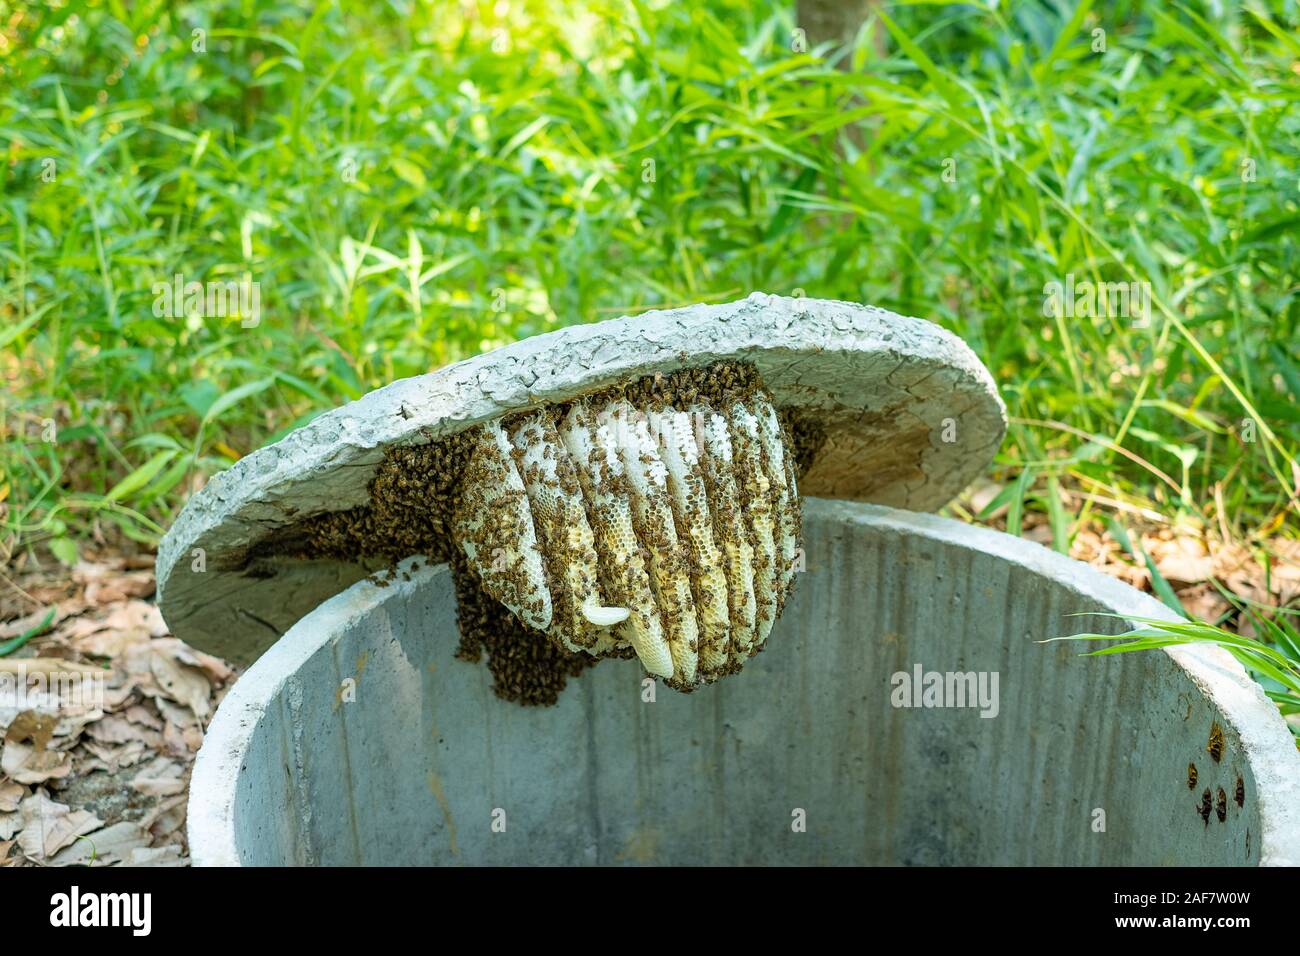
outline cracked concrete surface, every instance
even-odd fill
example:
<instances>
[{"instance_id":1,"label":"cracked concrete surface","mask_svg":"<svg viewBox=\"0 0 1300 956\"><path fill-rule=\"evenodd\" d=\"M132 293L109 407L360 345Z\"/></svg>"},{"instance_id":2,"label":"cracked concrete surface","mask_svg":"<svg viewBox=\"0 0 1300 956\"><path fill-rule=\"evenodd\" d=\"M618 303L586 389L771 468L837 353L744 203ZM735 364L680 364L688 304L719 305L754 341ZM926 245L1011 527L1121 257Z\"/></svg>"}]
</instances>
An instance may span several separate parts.
<instances>
[{"instance_id":1,"label":"cracked concrete surface","mask_svg":"<svg viewBox=\"0 0 1300 956\"><path fill-rule=\"evenodd\" d=\"M175 635L200 648L242 665L252 661L308 611L369 573L359 562L270 560L247 566L249 547L304 516L366 504L368 484L389 445L430 442L508 412L573 396L644 375L729 358L754 362L779 406L816 414L828 437L800 488L805 493L923 511L937 509L958 493L990 461L1006 429L1005 410L990 376L964 342L935 324L872 307L834 301L788 298L757 293L737 302L650 312L537 336L433 372L393 383L315 420L213 477L186 507L161 544L158 559L159 603ZM193 571L196 548L203 550L206 571Z\"/></svg>"}]
</instances>

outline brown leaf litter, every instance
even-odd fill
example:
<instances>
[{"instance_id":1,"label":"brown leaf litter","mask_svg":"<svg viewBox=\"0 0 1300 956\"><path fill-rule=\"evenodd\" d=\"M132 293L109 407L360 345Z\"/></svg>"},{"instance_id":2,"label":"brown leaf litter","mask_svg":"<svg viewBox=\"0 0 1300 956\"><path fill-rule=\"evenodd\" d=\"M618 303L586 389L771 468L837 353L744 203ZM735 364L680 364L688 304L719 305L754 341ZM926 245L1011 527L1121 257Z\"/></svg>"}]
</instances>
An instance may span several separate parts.
<instances>
[{"instance_id":1,"label":"brown leaf litter","mask_svg":"<svg viewBox=\"0 0 1300 956\"><path fill-rule=\"evenodd\" d=\"M189 774L206 725L235 673L229 666L172 638L151 598L155 589L151 557L105 554L67 571L46 570L6 576L0 600L0 640L7 640L38 626L53 607L52 627L0 663L0 712L0 865L187 865L184 823Z\"/></svg>"}]
</instances>

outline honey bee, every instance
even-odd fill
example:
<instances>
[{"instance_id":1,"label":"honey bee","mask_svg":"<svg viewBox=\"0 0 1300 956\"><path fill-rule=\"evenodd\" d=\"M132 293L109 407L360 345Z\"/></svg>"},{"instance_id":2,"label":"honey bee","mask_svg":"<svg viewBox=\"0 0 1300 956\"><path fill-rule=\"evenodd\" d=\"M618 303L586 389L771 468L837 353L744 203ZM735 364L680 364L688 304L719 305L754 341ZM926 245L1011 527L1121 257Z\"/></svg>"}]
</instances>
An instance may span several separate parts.
<instances>
[{"instance_id":1,"label":"honey bee","mask_svg":"<svg viewBox=\"0 0 1300 956\"><path fill-rule=\"evenodd\" d=\"M1197 769L1194 763L1189 763L1188 767L1187 782L1189 790L1194 789L1198 779L1198 774Z\"/></svg>"},{"instance_id":2,"label":"honey bee","mask_svg":"<svg viewBox=\"0 0 1300 956\"><path fill-rule=\"evenodd\" d=\"M1216 814L1221 823L1226 821L1227 813L1227 795L1221 786L1217 791Z\"/></svg>"},{"instance_id":3,"label":"honey bee","mask_svg":"<svg viewBox=\"0 0 1300 956\"><path fill-rule=\"evenodd\" d=\"M1207 750L1214 761L1217 763L1221 761L1224 745L1224 738L1222 730L1215 721L1212 725L1207 745Z\"/></svg>"},{"instance_id":4,"label":"honey bee","mask_svg":"<svg viewBox=\"0 0 1300 956\"><path fill-rule=\"evenodd\" d=\"M1201 796L1201 801L1198 812L1206 826L1208 826L1208 822L1212 807L1212 798L1210 789L1206 787Z\"/></svg>"},{"instance_id":5,"label":"honey bee","mask_svg":"<svg viewBox=\"0 0 1300 956\"><path fill-rule=\"evenodd\" d=\"M1244 806L1245 795L1244 782L1242 776L1238 775L1236 779L1234 799L1239 808Z\"/></svg>"}]
</instances>

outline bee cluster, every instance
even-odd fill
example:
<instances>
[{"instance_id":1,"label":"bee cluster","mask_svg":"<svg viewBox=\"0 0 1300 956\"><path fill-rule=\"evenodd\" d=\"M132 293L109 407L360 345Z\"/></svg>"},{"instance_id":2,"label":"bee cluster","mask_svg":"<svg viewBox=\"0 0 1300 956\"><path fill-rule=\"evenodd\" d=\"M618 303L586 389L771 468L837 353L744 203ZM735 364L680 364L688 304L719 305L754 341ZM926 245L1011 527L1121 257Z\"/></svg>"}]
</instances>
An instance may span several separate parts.
<instances>
[{"instance_id":1,"label":"bee cluster","mask_svg":"<svg viewBox=\"0 0 1300 956\"><path fill-rule=\"evenodd\" d=\"M568 681L599 661L593 656L563 650L540 632L529 627L483 589L479 579L470 569L463 553L453 550L450 561L457 602L457 618L461 637L456 656L470 663L478 662L486 651L486 664L493 678L494 692L501 698L518 704L548 706L555 704Z\"/></svg>"},{"instance_id":2,"label":"bee cluster","mask_svg":"<svg viewBox=\"0 0 1300 956\"><path fill-rule=\"evenodd\" d=\"M801 529L794 458L788 436L752 365L721 362L659 376L479 425L453 520L453 534L485 589L532 629L545 632L560 649L603 657L630 647L648 672L681 691L735 672L764 646L792 585Z\"/></svg>"},{"instance_id":3,"label":"bee cluster","mask_svg":"<svg viewBox=\"0 0 1300 956\"><path fill-rule=\"evenodd\" d=\"M1229 796L1222 786L1212 793L1211 788L1207 787L1201 793L1197 812L1207 826L1212 811L1221 823L1227 820ZM1207 742L1206 749L1215 763L1220 763L1224 755L1225 741L1222 729L1217 721L1212 723ZM1232 799L1239 808L1243 808L1245 801L1245 786L1243 777L1239 773L1236 778ZM1195 763L1188 763L1187 787L1193 791L1198 783L1198 773Z\"/></svg>"},{"instance_id":4,"label":"bee cluster","mask_svg":"<svg viewBox=\"0 0 1300 956\"><path fill-rule=\"evenodd\" d=\"M307 517L260 550L278 554L385 562L375 581L389 583L396 563L416 554L450 566L457 598L460 659L478 662L485 651L497 696L520 704L553 705L567 681L604 657L640 657L647 670L682 691L734 672L763 646L791 588L799 534L797 480L823 438L818 428L778 414L752 365L720 362L644 378L561 403L519 412L425 444L389 448L370 485L367 506Z\"/></svg>"},{"instance_id":5,"label":"bee cluster","mask_svg":"<svg viewBox=\"0 0 1300 956\"><path fill-rule=\"evenodd\" d=\"M309 558L328 557L349 561L377 559L391 566L378 574L391 580L392 566L413 555L426 555L433 564L447 561L451 553L450 518L459 481L470 447L469 436L462 432L427 444L389 447L368 487L369 504L348 510L313 515L284 530L257 550L263 554L269 553Z\"/></svg>"}]
</instances>

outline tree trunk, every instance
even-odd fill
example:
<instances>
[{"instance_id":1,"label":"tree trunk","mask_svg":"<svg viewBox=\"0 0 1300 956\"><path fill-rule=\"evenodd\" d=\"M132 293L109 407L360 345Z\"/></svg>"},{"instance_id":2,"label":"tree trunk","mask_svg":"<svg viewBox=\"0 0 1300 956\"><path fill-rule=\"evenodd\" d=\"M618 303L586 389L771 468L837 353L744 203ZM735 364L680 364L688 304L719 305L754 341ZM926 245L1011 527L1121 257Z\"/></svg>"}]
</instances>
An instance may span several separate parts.
<instances>
[{"instance_id":1,"label":"tree trunk","mask_svg":"<svg viewBox=\"0 0 1300 956\"><path fill-rule=\"evenodd\" d=\"M797 0L796 17L798 27L804 30L809 50L825 42L830 42L841 48L852 45L861 26L869 17L873 8L879 4L879 0ZM878 29L873 39L878 54L884 55L883 31ZM841 69L851 69L851 56L846 54L839 63Z\"/></svg>"}]
</instances>

